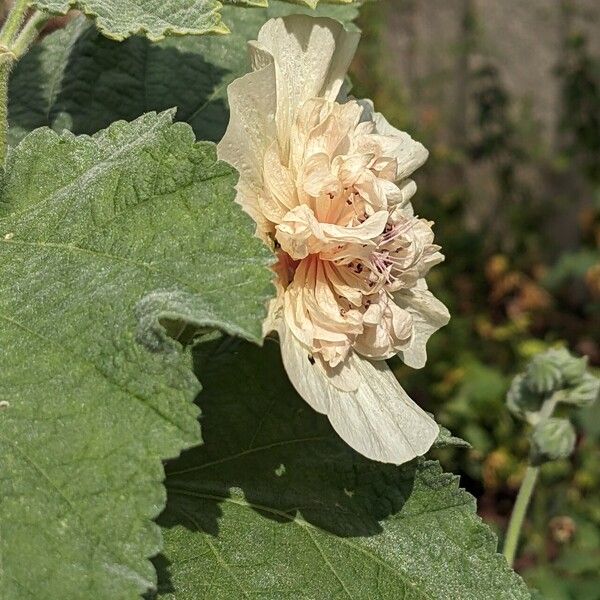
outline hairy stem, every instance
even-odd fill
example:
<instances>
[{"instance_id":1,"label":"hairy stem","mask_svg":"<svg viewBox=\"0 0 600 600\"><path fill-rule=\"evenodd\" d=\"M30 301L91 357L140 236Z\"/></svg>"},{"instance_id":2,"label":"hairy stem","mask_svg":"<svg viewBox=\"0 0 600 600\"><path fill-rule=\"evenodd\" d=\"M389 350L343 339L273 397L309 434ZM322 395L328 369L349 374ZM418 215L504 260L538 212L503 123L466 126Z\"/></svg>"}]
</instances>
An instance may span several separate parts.
<instances>
[{"instance_id":1,"label":"hairy stem","mask_svg":"<svg viewBox=\"0 0 600 600\"><path fill-rule=\"evenodd\" d=\"M0 48L0 137L0 169L4 164L6 155L8 126L8 87L9 77L13 61L13 57L9 51Z\"/></svg>"},{"instance_id":2,"label":"hairy stem","mask_svg":"<svg viewBox=\"0 0 600 600\"><path fill-rule=\"evenodd\" d=\"M0 32L0 45L10 48L20 29L29 8L30 0L15 0L12 7Z\"/></svg>"},{"instance_id":3,"label":"hairy stem","mask_svg":"<svg viewBox=\"0 0 600 600\"><path fill-rule=\"evenodd\" d=\"M40 30L48 18L47 14L42 11L36 10L27 22L23 25L29 10L30 0L15 0L0 31L0 166L3 166L6 158L7 148L8 122L8 87L11 69L15 61L25 53L36 38Z\"/></svg>"},{"instance_id":4,"label":"hairy stem","mask_svg":"<svg viewBox=\"0 0 600 600\"><path fill-rule=\"evenodd\" d=\"M37 38L41 30L44 26L49 18L48 14L40 10L36 10L28 20L15 40L11 48L17 59L24 55L31 45Z\"/></svg>"}]
</instances>

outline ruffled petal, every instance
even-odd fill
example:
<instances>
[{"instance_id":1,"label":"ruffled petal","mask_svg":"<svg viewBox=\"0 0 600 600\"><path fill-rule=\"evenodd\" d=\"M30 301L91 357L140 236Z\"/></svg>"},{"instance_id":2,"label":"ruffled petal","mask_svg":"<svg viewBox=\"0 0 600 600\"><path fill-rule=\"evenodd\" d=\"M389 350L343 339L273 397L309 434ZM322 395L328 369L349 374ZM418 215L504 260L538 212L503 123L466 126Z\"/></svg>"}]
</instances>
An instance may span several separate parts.
<instances>
[{"instance_id":1,"label":"ruffled petal","mask_svg":"<svg viewBox=\"0 0 600 600\"><path fill-rule=\"evenodd\" d=\"M437 437L439 429L435 421L410 399L384 362L374 364L351 353L344 366L346 370L345 381L356 381L356 389L345 391L336 387L320 365L286 328L282 327L280 331L282 358L289 377L296 390L316 411L327 415L335 430L346 443L368 458L388 463L401 464L427 452Z\"/></svg>"},{"instance_id":2,"label":"ruffled petal","mask_svg":"<svg viewBox=\"0 0 600 600\"><path fill-rule=\"evenodd\" d=\"M354 350L364 357L374 360L383 360L388 359L397 354L409 344L413 330L413 317L408 311L397 306L385 293L381 293L378 299L371 303L363 318L364 332L355 339Z\"/></svg>"},{"instance_id":3,"label":"ruffled petal","mask_svg":"<svg viewBox=\"0 0 600 600\"><path fill-rule=\"evenodd\" d=\"M265 53L271 54L275 64L277 77L277 120L278 138L283 145L282 150L287 155L291 127L300 106L308 99L318 97L334 101L337 97L354 54L360 37L359 32L347 32L341 23L329 18L316 18L303 15L294 15L289 17L269 20L260 30L257 41L250 44L253 65L263 67L267 62Z\"/></svg>"},{"instance_id":4,"label":"ruffled petal","mask_svg":"<svg viewBox=\"0 0 600 600\"><path fill-rule=\"evenodd\" d=\"M357 225L344 227L332 224L319 222L311 208L306 205L302 204L289 211L276 226L276 238L283 250L296 260L301 260L311 254L316 254L327 249L327 245L352 244L363 245L367 244L374 245L373 239L383 232L389 215L386 211L379 211Z\"/></svg>"},{"instance_id":5,"label":"ruffled petal","mask_svg":"<svg viewBox=\"0 0 600 600\"><path fill-rule=\"evenodd\" d=\"M383 115L374 111L373 103L368 99L359 101L364 110L362 120L373 121L375 125L375 132L364 136L360 139L359 144L355 151L380 154L386 157L396 159L396 169L395 180L399 181L409 176L417 169L425 163L429 154L426 148L420 143L412 138L408 133L401 131L390 125Z\"/></svg>"},{"instance_id":6,"label":"ruffled petal","mask_svg":"<svg viewBox=\"0 0 600 600\"><path fill-rule=\"evenodd\" d=\"M311 252L315 253L320 251L324 237L321 224L316 218L312 210L307 205L302 204L287 212L276 227L276 240L281 246L283 250L296 260L300 260L306 257Z\"/></svg>"},{"instance_id":7,"label":"ruffled petal","mask_svg":"<svg viewBox=\"0 0 600 600\"><path fill-rule=\"evenodd\" d=\"M382 210L374 213L362 222L357 225L343 227L338 225L325 223L321 225L326 241L362 244L372 243L372 240L382 233L386 225L388 217L388 213Z\"/></svg>"},{"instance_id":8,"label":"ruffled petal","mask_svg":"<svg viewBox=\"0 0 600 600\"><path fill-rule=\"evenodd\" d=\"M405 364L413 368L422 368L426 363L427 358L426 349L426 344L432 334L448 323L450 316L448 310L426 287L424 280L420 280L415 288L404 290L395 294L394 299L397 304L409 312L413 318L414 327L412 339L408 347L398 353Z\"/></svg>"}]
</instances>

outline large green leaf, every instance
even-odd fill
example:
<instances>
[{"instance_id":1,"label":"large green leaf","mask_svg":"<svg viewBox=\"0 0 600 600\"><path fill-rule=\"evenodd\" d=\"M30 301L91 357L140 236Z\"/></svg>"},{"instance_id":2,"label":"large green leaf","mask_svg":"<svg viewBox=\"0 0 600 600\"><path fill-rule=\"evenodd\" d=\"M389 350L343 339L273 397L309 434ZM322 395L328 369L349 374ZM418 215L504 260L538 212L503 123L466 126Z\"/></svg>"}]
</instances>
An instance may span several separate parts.
<instances>
[{"instance_id":1,"label":"large green leaf","mask_svg":"<svg viewBox=\"0 0 600 600\"><path fill-rule=\"evenodd\" d=\"M280 364L278 347L271 343L261 350L244 343L214 350L212 343L198 352L199 373L205 389L199 396L205 445L188 451L167 467L168 505L160 520L165 540L164 554L159 560L159 593L178 600L258 598L278 600L347 598L499 600L530 598L526 587L496 551L496 538L476 515L474 499L458 487L456 477L443 473L437 463L419 459L401 468L367 461L339 440L324 417L317 414L294 393Z\"/></svg>"},{"instance_id":2,"label":"large green leaf","mask_svg":"<svg viewBox=\"0 0 600 600\"><path fill-rule=\"evenodd\" d=\"M233 201L236 176L228 165L216 161L215 147L209 143L195 144L192 130L186 124L172 124L170 113L147 115L132 123L119 122L91 138L41 129L31 134L9 153L0 199L0 457L0 599L17 600L28 598L110 600L134 598L154 583L155 575L148 557L160 550L160 532L152 520L165 504L162 461L201 440L192 399L198 390L189 353L165 336L160 320L170 324L185 321L258 340L270 288L269 255L253 234L253 226Z\"/></svg>"},{"instance_id":3,"label":"large green leaf","mask_svg":"<svg viewBox=\"0 0 600 600\"><path fill-rule=\"evenodd\" d=\"M359 6L364 0L283 0L292 4L304 5L312 9L322 8L327 4L335 4ZM268 7L277 3L277 0L221 0L226 4L237 6L260 7Z\"/></svg>"},{"instance_id":4,"label":"large green leaf","mask_svg":"<svg viewBox=\"0 0 600 600\"><path fill-rule=\"evenodd\" d=\"M97 27L106 37L116 40L122 40L134 34L143 34L149 39L155 41L160 40L169 35L194 35L218 33L229 33L229 28L222 22L221 13L222 4L217 0L34 0L33 4L40 8L56 14L65 14L72 8L78 8L94 19ZM269 7L269 0L224 0L227 4L255 7ZM246 18L253 19L250 15L223 12L227 24L235 27L241 25ZM288 2L302 4L314 9L319 4L319 0L285 0ZM358 5L359 0L326 0L335 4Z\"/></svg>"},{"instance_id":5,"label":"large green leaf","mask_svg":"<svg viewBox=\"0 0 600 600\"><path fill-rule=\"evenodd\" d=\"M221 3L217 0L34 0L34 4L39 8L58 14L65 14L72 8L78 8L94 19L98 28L105 36L117 40L122 40L134 34L143 33L151 40L159 40L170 34L178 35L216 33L227 33L228 29L223 25L220 13Z\"/></svg>"},{"instance_id":6,"label":"large green leaf","mask_svg":"<svg viewBox=\"0 0 600 600\"><path fill-rule=\"evenodd\" d=\"M64 29L49 36L31 50L18 64L13 74L10 87L10 133L12 144L36 127L47 125L59 130L66 128L78 133L94 133L118 119L131 120L149 111L177 107L177 118L192 125L198 138L218 141L224 133L228 120L225 86L248 70L246 41L255 37L262 24L270 17L291 12L313 12L305 9L273 1L269 9L242 9L229 7L223 10L228 21L235 25L230 36L218 36L173 38L154 44L143 38L133 38L122 43L116 43L104 38L81 17ZM349 21L357 14L356 8L327 6L317 12Z\"/></svg>"}]
</instances>

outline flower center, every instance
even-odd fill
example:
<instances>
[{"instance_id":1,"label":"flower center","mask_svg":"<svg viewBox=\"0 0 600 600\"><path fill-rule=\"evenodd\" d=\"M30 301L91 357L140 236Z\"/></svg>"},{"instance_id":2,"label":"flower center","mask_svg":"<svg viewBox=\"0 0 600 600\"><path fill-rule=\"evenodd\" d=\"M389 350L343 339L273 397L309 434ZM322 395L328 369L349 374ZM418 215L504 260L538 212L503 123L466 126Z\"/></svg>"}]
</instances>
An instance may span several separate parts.
<instances>
[{"instance_id":1,"label":"flower center","mask_svg":"<svg viewBox=\"0 0 600 600\"><path fill-rule=\"evenodd\" d=\"M268 234L275 246L278 261L274 268L283 292L284 317L293 333L307 348L313 356L320 358L333 367L341 363L352 349L370 357L387 358L409 344L412 334L412 316L394 303L394 293L405 287L412 287L423 274L427 259L437 253L429 223L414 217L405 206L402 195L395 182L397 160L385 153L390 149L383 136L374 133L374 122L361 122L363 108L355 101L342 105L316 98L307 102L300 110L292 130L288 156L281 157L278 144L273 144L265 156L264 165L265 188L259 198L260 208L268 223Z\"/></svg>"}]
</instances>

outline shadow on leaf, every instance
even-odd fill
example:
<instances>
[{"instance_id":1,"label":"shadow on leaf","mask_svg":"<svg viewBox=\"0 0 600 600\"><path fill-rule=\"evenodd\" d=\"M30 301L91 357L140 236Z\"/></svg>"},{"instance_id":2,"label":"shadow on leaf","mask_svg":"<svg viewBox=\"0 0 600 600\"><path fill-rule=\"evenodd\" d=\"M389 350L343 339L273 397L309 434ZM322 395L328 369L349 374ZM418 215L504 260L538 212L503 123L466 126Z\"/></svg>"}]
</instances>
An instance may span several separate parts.
<instances>
[{"instance_id":1,"label":"shadow on leaf","mask_svg":"<svg viewBox=\"0 0 600 600\"><path fill-rule=\"evenodd\" d=\"M93 134L117 120L132 120L147 112L177 107L176 120L188 122L193 128L198 139L218 141L223 135L228 119L228 110L224 101L225 87L234 76L227 70L205 60L202 55L204 41L193 38L171 39L154 44L142 37L133 37L123 42L115 42L105 38L83 19L75 19L66 29L53 34L31 50L18 65L11 82L10 120L17 139L34 128L47 125L57 130L67 129L76 134Z\"/></svg>"},{"instance_id":2,"label":"shadow on leaf","mask_svg":"<svg viewBox=\"0 0 600 600\"><path fill-rule=\"evenodd\" d=\"M158 523L163 527L181 526L218 537L222 501L242 504L267 519L289 525L296 517L340 537L370 536L381 532L380 520L401 510L412 491L416 467L416 460L400 468L367 460L351 449L335 434L325 416L317 414L296 394L283 369L277 343L269 342L262 348L228 339L199 344L195 352L196 372L204 387L197 400L202 410L201 424L204 444L187 452L167 465L168 504ZM168 569L160 568L161 580L168 575Z\"/></svg>"}]
</instances>

